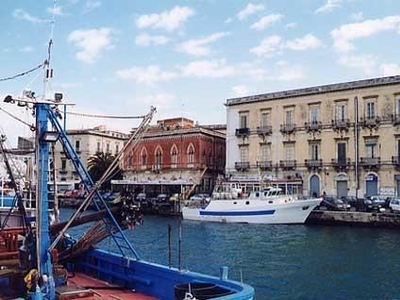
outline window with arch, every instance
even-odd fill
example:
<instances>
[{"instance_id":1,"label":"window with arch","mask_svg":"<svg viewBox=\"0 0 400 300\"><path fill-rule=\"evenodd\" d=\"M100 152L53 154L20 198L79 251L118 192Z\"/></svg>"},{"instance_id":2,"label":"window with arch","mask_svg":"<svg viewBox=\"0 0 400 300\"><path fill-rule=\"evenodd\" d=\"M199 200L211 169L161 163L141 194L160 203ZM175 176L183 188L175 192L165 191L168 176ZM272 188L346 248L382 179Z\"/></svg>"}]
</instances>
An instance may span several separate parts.
<instances>
[{"instance_id":1,"label":"window with arch","mask_svg":"<svg viewBox=\"0 0 400 300\"><path fill-rule=\"evenodd\" d=\"M141 166L146 166L147 164L147 152L146 148L143 148L141 152Z\"/></svg>"},{"instance_id":2,"label":"window with arch","mask_svg":"<svg viewBox=\"0 0 400 300\"><path fill-rule=\"evenodd\" d=\"M159 147L158 146L155 152L155 164L156 168L160 169L162 165L162 158L163 160L162 149Z\"/></svg>"},{"instance_id":3,"label":"window with arch","mask_svg":"<svg viewBox=\"0 0 400 300\"><path fill-rule=\"evenodd\" d=\"M191 144L190 144L187 151L188 159L188 164L193 164L194 162L194 146Z\"/></svg>"},{"instance_id":4,"label":"window with arch","mask_svg":"<svg viewBox=\"0 0 400 300\"><path fill-rule=\"evenodd\" d=\"M176 145L173 145L171 148L171 153L170 151L171 159L171 167L177 168L176 167L178 163L178 151Z\"/></svg>"}]
</instances>

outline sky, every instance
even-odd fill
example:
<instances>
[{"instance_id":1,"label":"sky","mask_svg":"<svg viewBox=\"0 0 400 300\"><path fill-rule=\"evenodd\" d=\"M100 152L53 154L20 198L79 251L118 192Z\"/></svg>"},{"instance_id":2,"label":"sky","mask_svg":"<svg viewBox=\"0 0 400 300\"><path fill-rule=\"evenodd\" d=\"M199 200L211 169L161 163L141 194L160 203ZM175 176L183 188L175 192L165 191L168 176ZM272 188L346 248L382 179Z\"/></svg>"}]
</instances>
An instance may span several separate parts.
<instances>
[{"instance_id":1,"label":"sky","mask_svg":"<svg viewBox=\"0 0 400 300\"><path fill-rule=\"evenodd\" d=\"M94 115L139 116L148 113L152 105L158 108L153 123L157 120L172 117L185 117L201 124L226 124L226 100L232 98L305 87L400 74L400 0L273 0L265 1L219 0L113 0L40 0L2 0L0 14L1 39L0 92L1 99L10 94L17 98L25 90L35 91L36 98L48 98L56 92L63 92L65 102L74 104L67 111ZM0 128L12 145L16 144L17 136L32 136L28 125L33 123L32 110L0 102ZM70 114L66 121L68 129L81 129L105 124L108 129L126 132L138 125L138 119L120 120L77 116ZM43 84L43 69L10 80L3 80L37 67L47 59L50 39L52 41L50 61L54 76L47 85ZM17 119L10 117L7 112L13 114Z\"/></svg>"}]
</instances>

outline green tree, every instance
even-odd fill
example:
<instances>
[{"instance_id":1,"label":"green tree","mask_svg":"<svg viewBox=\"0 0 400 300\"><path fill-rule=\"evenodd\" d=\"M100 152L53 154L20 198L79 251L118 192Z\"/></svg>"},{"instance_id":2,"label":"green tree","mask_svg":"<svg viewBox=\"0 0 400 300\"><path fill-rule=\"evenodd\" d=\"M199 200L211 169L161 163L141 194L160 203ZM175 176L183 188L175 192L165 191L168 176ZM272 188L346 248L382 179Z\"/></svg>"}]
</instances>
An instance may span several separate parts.
<instances>
[{"instance_id":1,"label":"green tree","mask_svg":"<svg viewBox=\"0 0 400 300\"><path fill-rule=\"evenodd\" d=\"M101 152L97 152L96 154L88 159L88 171L93 181L96 182L102 177L105 172L113 162L115 158L112 154L108 153ZM111 180L122 179L122 171L118 165L109 178L102 184L101 188L106 190L110 190L111 186Z\"/></svg>"}]
</instances>

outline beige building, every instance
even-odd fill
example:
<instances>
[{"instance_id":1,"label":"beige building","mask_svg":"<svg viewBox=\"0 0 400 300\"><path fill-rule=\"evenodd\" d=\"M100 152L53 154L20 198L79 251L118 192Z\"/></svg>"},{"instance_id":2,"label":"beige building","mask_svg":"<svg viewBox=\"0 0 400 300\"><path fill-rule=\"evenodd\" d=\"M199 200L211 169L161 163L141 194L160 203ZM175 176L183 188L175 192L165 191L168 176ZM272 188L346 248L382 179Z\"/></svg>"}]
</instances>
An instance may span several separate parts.
<instances>
[{"instance_id":1,"label":"beige building","mask_svg":"<svg viewBox=\"0 0 400 300\"><path fill-rule=\"evenodd\" d=\"M227 114L227 137L226 173L229 178L256 184L262 181L278 180L289 181L302 186L303 195L314 195L323 193L340 196L351 195L360 197L378 194L387 195L400 195L400 76L393 76L283 91L226 100Z\"/></svg>"},{"instance_id":2,"label":"beige building","mask_svg":"<svg viewBox=\"0 0 400 300\"><path fill-rule=\"evenodd\" d=\"M107 130L105 126L103 125L91 129L71 130L67 130L67 135L72 147L75 149L85 167L87 167L88 159L93 156L98 152L110 153L114 155L118 153L123 147L125 142L129 137L130 135L119 132ZM55 161L56 175L58 181L79 183L80 180L71 160L67 158L66 154L63 150L60 142L57 142L55 148Z\"/></svg>"}]
</instances>

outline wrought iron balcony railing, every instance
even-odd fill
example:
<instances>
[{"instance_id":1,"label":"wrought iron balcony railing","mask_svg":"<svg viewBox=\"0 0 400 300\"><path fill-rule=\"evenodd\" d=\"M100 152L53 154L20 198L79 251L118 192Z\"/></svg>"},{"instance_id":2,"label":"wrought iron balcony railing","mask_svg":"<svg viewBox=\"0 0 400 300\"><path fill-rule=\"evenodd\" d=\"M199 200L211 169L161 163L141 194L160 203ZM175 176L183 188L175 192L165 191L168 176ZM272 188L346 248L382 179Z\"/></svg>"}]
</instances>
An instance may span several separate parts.
<instances>
[{"instance_id":1,"label":"wrought iron balcony railing","mask_svg":"<svg viewBox=\"0 0 400 300\"><path fill-rule=\"evenodd\" d=\"M365 128L375 128L379 126L381 119L379 116L372 116L374 117L369 117L361 118L360 123L361 123L360 125Z\"/></svg>"},{"instance_id":2,"label":"wrought iron balcony railing","mask_svg":"<svg viewBox=\"0 0 400 300\"><path fill-rule=\"evenodd\" d=\"M268 135L272 134L272 126L268 125L263 125L265 126L261 126L257 127L257 134L262 135Z\"/></svg>"},{"instance_id":3,"label":"wrought iron balcony railing","mask_svg":"<svg viewBox=\"0 0 400 300\"><path fill-rule=\"evenodd\" d=\"M305 159L305 164L307 168L312 169L318 169L322 168L322 159Z\"/></svg>"},{"instance_id":4,"label":"wrought iron balcony railing","mask_svg":"<svg viewBox=\"0 0 400 300\"><path fill-rule=\"evenodd\" d=\"M294 132L296 128L296 125L294 124L281 124L280 127L280 132L284 133L289 134Z\"/></svg>"},{"instance_id":5,"label":"wrought iron balcony railing","mask_svg":"<svg viewBox=\"0 0 400 300\"><path fill-rule=\"evenodd\" d=\"M247 127L242 127L244 128L240 128L236 129L235 134L237 137L241 137L249 135L250 131L251 130Z\"/></svg>"},{"instance_id":6,"label":"wrought iron balcony railing","mask_svg":"<svg viewBox=\"0 0 400 300\"><path fill-rule=\"evenodd\" d=\"M337 159L332 159L332 166L337 169L342 170L349 169L351 165L351 162L350 158L335 158Z\"/></svg>"},{"instance_id":7,"label":"wrought iron balcony railing","mask_svg":"<svg viewBox=\"0 0 400 300\"><path fill-rule=\"evenodd\" d=\"M296 160L280 160L279 166L284 170L292 170L296 169Z\"/></svg>"},{"instance_id":8,"label":"wrought iron balcony railing","mask_svg":"<svg viewBox=\"0 0 400 300\"><path fill-rule=\"evenodd\" d=\"M272 169L272 161L257 161L257 167L262 170L265 171L271 171Z\"/></svg>"},{"instance_id":9,"label":"wrought iron balcony railing","mask_svg":"<svg viewBox=\"0 0 400 300\"><path fill-rule=\"evenodd\" d=\"M235 162L235 169L239 171L246 171L250 169L250 162Z\"/></svg>"},{"instance_id":10,"label":"wrought iron balcony railing","mask_svg":"<svg viewBox=\"0 0 400 300\"><path fill-rule=\"evenodd\" d=\"M396 115L392 115L392 121L393 125L400 125L400 114L394 114Z\"/></svg>"},{"instance_id":11,"label":"wrought iron balcony railing","mask_svg":"<svg viewBox=\"0 0 400 300\"><path fill-rule=\"evenodd\" d=\"M376 168L380 167L381 162L381 158L379 157L361 157L360 160L360 165L365 168Z\"/></svg>"},{"instance_id":12,"label":"wrought iron balcony railing","mask_svg":"<svg viewBox=\"0 0 400 300\"><path fill-rule=\"evenodd\" d=\"M310 122L306 122L305 124L305 127L307 132L313 132L320 131L322 128L322 122L320 121L314 121Z\"/></svg>"},{"instance_id":13,"label":"wrought iron balcony railing","mask_svg":"<svg viewBox=\"0 0 400 300\"><path fill-rule=\"evenodd\" d=\"M350 125L350 123L349 119L336 119L331 121L332 123L332 128L335 130L348 130Z\"/></svg>"}]
</instances>

